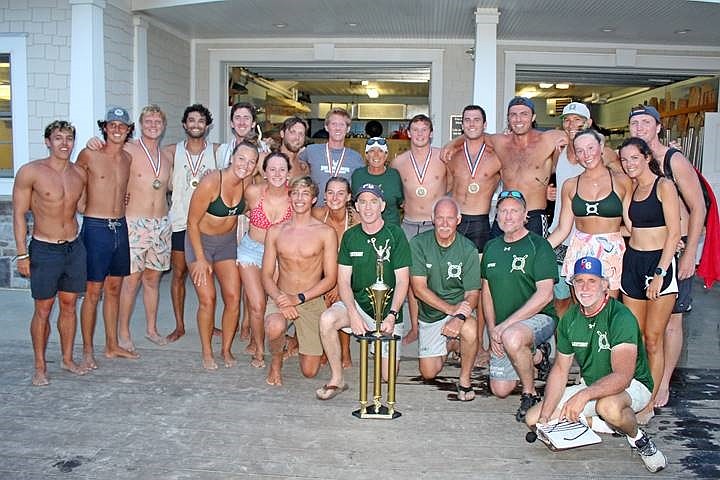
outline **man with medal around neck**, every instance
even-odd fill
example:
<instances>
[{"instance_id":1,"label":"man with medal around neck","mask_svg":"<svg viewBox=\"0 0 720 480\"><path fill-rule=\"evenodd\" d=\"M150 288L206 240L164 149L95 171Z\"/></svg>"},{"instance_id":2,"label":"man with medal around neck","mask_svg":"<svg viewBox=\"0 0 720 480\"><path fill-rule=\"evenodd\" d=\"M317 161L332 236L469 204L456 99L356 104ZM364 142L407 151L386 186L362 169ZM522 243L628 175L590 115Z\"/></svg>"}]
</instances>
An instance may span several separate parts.
<instances>
[{"instance_id":1,"label":"man with medal around neck","mask_svg":"<svg viewBox=\"0 0 720 480\"><path fill-rule=\"evenodd\" d=\"M448 190L460 206L462 219L456 230L474 242L480 256L489 237L490 231L489 214L493 195L498 185L502 166L492 147L485 143L486 114L483 108L477 105L469 105L463 109L462 116L463 135L465 139L462 149L457 150L447 162L448 180ZM477 366L485 366L489 359L489 351L483 347L485 323L481 308L477 308L477 331L478 339ZM473 309L479 306L473 305Z\"/></svg>"},{"instance_id":2,"label":"man with medal around neck","mask_svg":"<svg viewBox=\"0 0 720 480\"><path fill-rule=\"evenodd\" d=\"M166 126L166 114L156 105L148 105L142 109L139 119L141 133L137 142L128 142L124 149L132 158L127 188L128 200L126 208L130 250L130 275L124 278L121 292L119 316L119 344L130 352L136 350L130 335L130 319L139 285L143 286L143 300L146 316L146 339L163 346L168 341L157 331L157 315L159 300L159 285L162 272L170 268L171 237L172 231L168 211L167 195L173 170L172 158L160 148L160 142Z\"/></svg>"}]
</instances>

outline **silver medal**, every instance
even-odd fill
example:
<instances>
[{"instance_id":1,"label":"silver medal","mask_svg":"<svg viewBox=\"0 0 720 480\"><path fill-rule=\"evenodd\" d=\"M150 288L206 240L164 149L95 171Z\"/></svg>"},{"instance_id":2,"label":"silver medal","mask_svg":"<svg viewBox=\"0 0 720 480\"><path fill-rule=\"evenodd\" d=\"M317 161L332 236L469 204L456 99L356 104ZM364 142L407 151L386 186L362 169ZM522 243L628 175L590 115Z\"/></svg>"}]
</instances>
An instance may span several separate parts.
<instances>
[{"instance_id":1,"label":"silver medal","mask_svg":"<svg viewBox=\"0 0 720 480\"><path fill-rule=\"evenodd\" d=\"M423 186L422 185L417 187L415 192L417 196L421 198L426 197L428 193L427 189Z\"/></svg>"},{"instance_id":2,"label":"silver medal","mask_svg":"<svg viewBox=\"0 0 720 480\"><path fill-rule=\"evenodd\" d=\"M153 181L152 186L153 188L157 190L161 188L162 184L162 182L158 179L157 178Z\"/></svg>"},{"instance_id":3,"label":"silver medal","mask_svg":"<svg viewBox=\"0 0 720 480\"><path fill-rule=\"evenodd\" d=\"M467 188L469 193L474 194L478 193L480 191L480 187L478 183L474 182L473 182L469 184Z\"/></svg>"}]
</instances>

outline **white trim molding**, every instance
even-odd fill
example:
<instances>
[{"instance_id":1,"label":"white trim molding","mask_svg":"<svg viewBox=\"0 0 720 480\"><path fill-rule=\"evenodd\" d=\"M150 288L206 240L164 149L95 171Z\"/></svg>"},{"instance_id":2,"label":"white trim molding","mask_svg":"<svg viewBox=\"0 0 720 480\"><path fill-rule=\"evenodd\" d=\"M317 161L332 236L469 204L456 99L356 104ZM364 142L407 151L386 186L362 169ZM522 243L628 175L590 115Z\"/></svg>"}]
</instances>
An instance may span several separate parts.
<instances>
[{"instance_id":1,"label":"white trim molding","mask_svg":"<svg viewBox=\"0 0 720 480\"><path fill-rule=\"evenodd\" d=\"M27 51L27 38L25 34L19 35L0 35L0 51L10 54L11 101L13 174L13 178L0 178L0 195L11 195L15 176L19 168L29 162L29 136L28 103Z\"/></svg>"}]
</instances>

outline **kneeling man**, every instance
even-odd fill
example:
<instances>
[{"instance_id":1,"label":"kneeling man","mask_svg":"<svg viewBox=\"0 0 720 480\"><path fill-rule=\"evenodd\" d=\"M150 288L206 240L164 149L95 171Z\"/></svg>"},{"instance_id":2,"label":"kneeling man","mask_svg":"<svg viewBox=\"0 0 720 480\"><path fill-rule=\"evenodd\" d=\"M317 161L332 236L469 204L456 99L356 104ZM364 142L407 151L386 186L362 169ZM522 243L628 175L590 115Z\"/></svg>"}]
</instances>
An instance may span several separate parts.
<instances>
[{"instance_id":1,"label":"kneeling man","mask_svg":"<svg viewBox=\"0 0 720 480\"><path fill-rule=\"evenodd\" d=\"M602 263L595 257L584 257L575 262L572 282L579 305L573 305L559 322L557 329L557 355L546 385L544 400L528 412L526 422L530 427L560 418L577 421L581 413L590 419L592 428L600 432L617 431L625 434L632 448L637 450L647 469L653 473L665 468L667 461L648 436L638 428L635 412L642 410L650 400L653 382L648 366L646 353L637 321L629 309L608 294L608 282L602 272ZM565 388L574 357L578 362L582 379L580 384Z\"/></svg>"},{"instance_id":2,"label":"kneeling man","mask_svg":"<svg viewBox=\"0 0 720 480\"><path fill-rule=\"evenodd\" d=\"M476 397L470 379L477 350L476 320L470 317L479 297L480 275L478 251L473 242L462 235L457 235L457 227L461 220L460 208L456 201L448 197L442 197L434 204L432 216L435 229L418 234L410 242L412 254L411 283L416 296L419 300L419 369L422 376L426 380L435 378L442 370L448 350L447 345L450 340L460 337L461 369L457 388L459 401L471 401Z\"/></svg>"}]
</instances>

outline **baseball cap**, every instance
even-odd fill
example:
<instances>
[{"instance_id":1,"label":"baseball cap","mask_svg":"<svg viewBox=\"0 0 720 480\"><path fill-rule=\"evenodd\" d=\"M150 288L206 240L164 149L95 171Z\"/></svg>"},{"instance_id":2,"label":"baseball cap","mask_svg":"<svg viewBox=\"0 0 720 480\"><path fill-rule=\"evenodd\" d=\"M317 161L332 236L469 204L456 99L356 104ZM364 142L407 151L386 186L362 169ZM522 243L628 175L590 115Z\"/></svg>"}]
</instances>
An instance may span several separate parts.
<instances>
[{"instance_id":1,"label":"baseball cap","mask_svg":"<svg viewBox=\"0 0 720 480\"><path fill-rule=\"evenodd\" d=\"M525 106L530 108L533 113L535 113L535 106L533 102L528 97L517 96L510 100L508 106L508 110L513 106L520 105Z\"/></svg>"},{"instance_id":2,"label":"baseball cap","mask_svg":"<svg viewBox=\"0 0 720 480\"><path fill-rule=\"evenodd\" d=\"M585 104L578 102L571 102L564 107L562 113L560 117L562 120L566 115L574 114L582 117L586 119L590 119L591 117L590 112L588 108Z\"/></svg>"},{"instance_id":3,"label":"baseball cap","mask_svg":"<svg viewBox=\"0 0 720 480\"><path fill-rule=\"evenodd\" d=\"M362 193L367 192L372 193L380 199L384 201L384 193L381 187L378 185L370 183L364 183L358 190L355 195L355 202Z\"/></svg>"},{"instance_id":4,"label":"baseball cap","mask_svg":"<svg viewBox=\"0 0 720 480\"><path fill-rule=\"evenodd\" d=\"M380 149L386 153L388 152L388 148L386 139L382 137L371 137L366 142L365 153L368 153L371 149L376 148Z\"/></svg>"},{"instance_id":5,"label":"baseball cap","mask_svg":"<svg viewBox=\"0 0 720 480\"><path fill-rule=\"evenodd\" d=\"M579 259L574 263L573 277L580 274L588 274L596 276L604 279L602 262L598 258L587 256Z\"/></svg>"},{"instance_id":6,"label":"baseball cap","mask_svg":"<svg viewBox=\"0 0 720 480\"><path fill-rule=\"evenodd\" d=\"M661 123L661 119L658 110L651 106L647 106L641 105L642 106L633 107L629 115L628 119L638 115L648 115L654 118L657 123Z\"/></svg>"},{"instance_id":7,"label":"baseball cap","mask_svg":"<svg viewBox=\"0 0 720 480\"><path fill-rule=\"evenodd\" d=\"M105 122L119 121L127 125L131 125L129 114L125 108L119 107L110 107L106 114Z\"/></svg>"},{"instance_id":8,"label":"baseball cap","mask_svg":"<svg viewBox=\"0 0 720 480\"><path fill-rule=\"evenodd\" d=\"M495 206L499 207L500 203L504 200L510 198L517 200L522 203L523 207L526 207L526 201L523 195L520 191L514 190L502 190L498 196L497 205Z\"/></svg>"}]
</instances>

